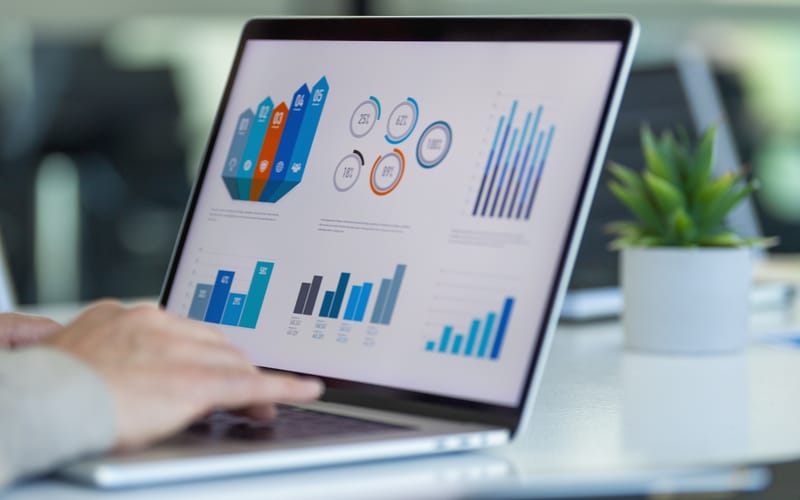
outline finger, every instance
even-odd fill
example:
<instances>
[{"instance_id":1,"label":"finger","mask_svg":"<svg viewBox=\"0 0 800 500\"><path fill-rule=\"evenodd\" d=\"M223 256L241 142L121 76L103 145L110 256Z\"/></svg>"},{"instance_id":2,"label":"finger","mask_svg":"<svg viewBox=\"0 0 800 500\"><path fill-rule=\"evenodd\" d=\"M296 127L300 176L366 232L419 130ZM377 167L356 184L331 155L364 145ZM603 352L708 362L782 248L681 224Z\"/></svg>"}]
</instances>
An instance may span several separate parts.
<instances>
[{"instance_id":1,"label":"finger","mask_svg":"<svg viewBox=\"0 0 800 500\"><path fill-rule=\"evenodd\" d=\"M255 372L251 373L244 373L240 371L219 370L214 373L207 372L203 386L202 396L205 400L202 405L206 411L215 407L221 407L227 409L233 409L267 405L278 402L287 403L297 403L311 401L318 398L323 392L323 385L318 379L297 377L291 375Z\"/></svg>"},{"instance_id":2,"label":"finger","mask_svg":"<svg viewBox=\"0 0 800 500\"><path fill-rule=\"evenodd\" d=\"M229 368L242 370L247 373L254 373L256 369L245 354L231 344L190 338L172 337L162 346L161 355L167 358L168 362L189 364L196 365L202 368Z\"/></svg>"},{"instance_id":3,"label":"finger","mask_svg":"<svg viewBox=\"0 0 800 500\"><path fill-rule=\"evenodd\" d=\"M60 324L48 318L31 316L16 313L0 314L0 346L5 347L12 347L32 344L49 335L54 333L62 328Z\"/></svg>"},{"instance_id":4,"label":"finger","mask_svg":"<svg viewBox=\"0 0 800 500\"><path fill-rule=\"evenodd\" d=\"M165 312L166 317L165 321L170 333L184 337L218 343L228 343L222 331L211 324L185 318L178 317Z\"/></svg>"},{"instance_id":5,"label":"finger","mask_svg":"<svg viewBox=\"0 0 800 500\"><path fill-rule=\"evenodd\" d=\"M97 325L101 325L110 319L122 313L125 309L119 302L111 300L103 300L94 303L83 310L79 316L68 325L68 327L77 323L81 323L82 329L88 329Z\"/></svg>"},{"instance_id":6,"label":"finger","mask_svg":"<svg viewBox=\"0 0 800 500\"><path fill-rule=\"evenodd\" d=\"M256 420L267 421L274 419L277 415L278 411L274 404L263 404L259 405L255 405L238 411L236 412L240 414Z\"/></svg>"}]
</instances>

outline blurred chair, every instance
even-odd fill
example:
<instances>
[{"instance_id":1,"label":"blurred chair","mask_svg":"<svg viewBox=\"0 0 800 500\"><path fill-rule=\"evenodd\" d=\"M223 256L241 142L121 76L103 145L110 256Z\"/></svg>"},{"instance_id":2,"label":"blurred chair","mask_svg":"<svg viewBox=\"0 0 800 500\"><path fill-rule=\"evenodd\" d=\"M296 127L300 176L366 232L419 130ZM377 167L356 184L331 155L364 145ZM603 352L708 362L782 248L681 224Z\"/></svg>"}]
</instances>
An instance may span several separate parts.
<instances>
[{"instance_id":1,"label":"blurred chair","mask_svg":"<svg viewBox=\"0 0 800 500\"><path fill-rule=\"evenodd\" d=\"M34 40L27 53L14 54L15 70L27 75L13 92L0 92L0 111L7 115L21 118L0 123L0 193L0 224L3 228L19 302L62 301L84 301L103 296L132 297L158 294L189 192L185 147L180 132L180 110L171 67L162 66L139 68L120 67L96 42L66 43L62 41ZM23 132L27 141L11 140ZM64 185L61 181L67 177L75 181ZM13 142L25 147L10 148Z\"/></svg>"},{"instance_id":2,"label":"blurred chair","mask_svg":"<svg viewBox=\"0 0 800 500\"><path fill-rule=\"evenodd\" d=\"M14 310L16 303L15 295L12 286L12 282L10 273L8 269L7 261L3 247L2 234L0 234L0 313Z\"/></svg>"}]
</instances>

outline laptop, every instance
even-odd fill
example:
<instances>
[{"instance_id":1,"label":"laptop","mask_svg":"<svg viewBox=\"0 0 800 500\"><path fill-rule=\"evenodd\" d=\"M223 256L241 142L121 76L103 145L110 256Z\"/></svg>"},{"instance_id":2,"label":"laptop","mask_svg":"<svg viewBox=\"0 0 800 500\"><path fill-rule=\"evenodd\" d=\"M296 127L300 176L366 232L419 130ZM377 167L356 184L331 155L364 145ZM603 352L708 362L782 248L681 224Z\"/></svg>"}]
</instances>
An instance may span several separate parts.
<instances>
[{"instance_id":1,"label":"laptop","mask_svg":"<svg viewBox=\"0 0 800 500\"><path fill-rule=\"evenodd\" d=\"M733 135L710 64L698 49L687 46L670 62L637 66L631 72L626 91L606 156L611 160L634 167L642 165L643 154L641 150L639 132L642 125L647 122L655 131L684 128L691 136L699 137L704 130L713 125L717 126L714 163L713 168L716 175L738 171L742 166ZM570 321L586 321L610 318L621 314L623 307L622 292L618 285L618 252L609 248L611 238L605 229L610 222L630 218L628 211L615 199L607 188L612 174L603 170L562 310L562 319ZM744 237L755 238L763 236L752 200L749 196L731 212L726 222ZM791 287L779 282L759 282L751 289L751 304L755 307L772 307L783 304L791 294ZM754 248L755 262L764 261L767 252Z\"/></svg>"},{"instance_id":2,"label":"laptop","mask_svg":"<svg viewBox=\"0 0 800 500\"><path fill-rule=\"evenodd\" d=\"M288 18L252 20L245 26L164 285L160 303L171 313L216 325L260 367L321 377L328 388L321 402L294 407L282 406L275 422L260 423L225 414L213 415L180 435L145 450L90 459L64 468L65 476L107 488L476 449L507 444L528 422L555 325L637 40L638 27L630 18L460 18Z\"/></svg>"}]
</instances>

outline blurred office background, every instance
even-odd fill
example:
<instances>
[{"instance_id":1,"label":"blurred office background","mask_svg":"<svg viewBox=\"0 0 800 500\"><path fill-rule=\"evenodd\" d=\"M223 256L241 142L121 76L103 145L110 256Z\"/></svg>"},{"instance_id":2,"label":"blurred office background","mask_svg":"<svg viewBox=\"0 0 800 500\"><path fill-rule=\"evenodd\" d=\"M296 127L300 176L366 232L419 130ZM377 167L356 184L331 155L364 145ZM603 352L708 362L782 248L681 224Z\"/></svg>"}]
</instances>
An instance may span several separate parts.
<instances>
[{"instance_id":1,"label":"blurred office background","mask_svg":"<svg viewBox=\"0 0 800 500\"><path fill-rule=\"evenodd\" d=\"M249 17L281 15L460 15L468 14L533 15L630 13L642 21L642 37L636 61L637 69L667 64L688 41L701 48L711 60L745 169L760 180L762 186L755 199L764 233L782 238L774 252L800 252L800 29L800 0L534 0L237 0L219 1L137 0L0 0L0 233L11 268L15 290L21 303L89 300L103 296L136 297L157 295L190 189L220 97L241 26ZM655 85L647 90L657 96L670 90Z\"/></svg>"}]
</instances>

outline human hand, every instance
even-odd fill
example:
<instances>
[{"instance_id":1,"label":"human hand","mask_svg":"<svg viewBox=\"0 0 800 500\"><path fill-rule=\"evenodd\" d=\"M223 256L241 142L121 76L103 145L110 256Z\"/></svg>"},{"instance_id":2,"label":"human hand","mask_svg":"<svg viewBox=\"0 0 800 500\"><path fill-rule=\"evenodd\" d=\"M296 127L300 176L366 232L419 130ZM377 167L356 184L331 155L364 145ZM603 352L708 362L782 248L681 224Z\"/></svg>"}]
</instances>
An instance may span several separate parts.
<instances>
[{"instance_id":1,"label":"human hand","mask_svg":"<svg viewBox=\"0 0 800 500\"><path fill-rule=\"evenodd\" d=\"M63 327L60 324L47 318L41 317L31 316L15 313L4 313L0 315L0 348L11 348L33 344L39 341L43 338L54 333Z\"/></svg>"},{"instance_id":2,"label":"human hand","mask_svg":"<svg viewBox=\"0 0 800 500\"><path fill-rule=\"evenodd\" d=\"M142 446L184 428L191 421L216 409L247 409L261 416L274 414L273 404L311 401L321 395L322 385L317 379L306 379L290 375L261 372L251 364L244 354L226 341L222 333L209 325L173 316L153 306L124 307L114 302L101 302L91 307L61 331L45 339L43 343L79 358L100 373L110 387L114 398L118 432L117 448L126 449Z\"/></svg>"}]
</instances>

